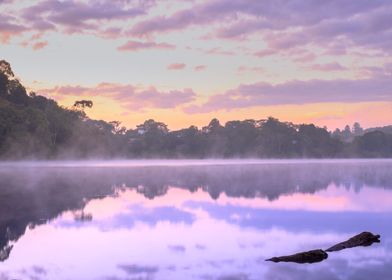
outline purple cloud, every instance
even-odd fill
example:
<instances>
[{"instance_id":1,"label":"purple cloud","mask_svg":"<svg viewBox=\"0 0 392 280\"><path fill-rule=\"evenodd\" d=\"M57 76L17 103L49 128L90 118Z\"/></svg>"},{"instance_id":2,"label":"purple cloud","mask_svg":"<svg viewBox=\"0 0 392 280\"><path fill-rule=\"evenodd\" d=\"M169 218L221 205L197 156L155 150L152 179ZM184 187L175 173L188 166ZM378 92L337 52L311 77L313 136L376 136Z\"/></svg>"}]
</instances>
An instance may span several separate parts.
<instances>
[{"instance_id":1,"label":"purple cloud","mask_svg":"<svg viewBox=\"0 0 392 280\"><path fill-rule=\"evenodd\" d=\"M12 36L28 31L35 32L55 31L69 33L86 33L107 38L116 38L126 36L144 36L150 39L152 34L188 29L198 26L208 26L205 36L215 39L223 38L232 40L243 41L254 35L266 43L265 49L253 53L260 57L308 47L318 47L324 49L324 54L335 55L344 54L353 47L361 47L390 53L392 49L392 2L388 0L356 0L354 4L352 0L296 0L262 1L225 0L189 1L188 8L179 9L168 15L164 12L149 15L149 9L160 4L154 0L102 0L98 1L88 0L83 1L37 0L26 8L12 11L12 1L2 1L7 8L8 15L2 15L0 26L0 35L4 43ZM211 54L231 54L231 52L211 48ZM136 24L127 21L142 18ZM17 20L8 20L10 14Z\"/></svg>"},{"instance_id":2,"label":"purple cloud","mask_svg":"<svg viewBox=\"0 0 392 280\"><path fill-rule=\"evenodd\" d=\"M325 80L291 81L275 85L267 83L259 83L243 85L222 94L218 94L210 97L206 103L200 106L192 105L185 108L185 111L189 113L203 113L220 110L228 110L258 106L284 105L295 104L325 103L332 102L344 103L371 102L379 101L392 102L392 76L386 76L371 79L353 80Z\"/></svg>"},{"instance_id":3,"label":"purple cloud","mask_svg":"<svg viewBox=\"0 0 392 280\"><path fill-rule=\"evenodd\" d=\"M100 21L114 21L132 18L146 13L145 6L139 4L134 1L90 1L84 2L72 0L68 1L49 0L45 0L24 9L21 13L21 17L34 28L40 31L57 28L61 28L68 33L82 33L88 30L100 32ZM127 2L133 3L130 8Z\"/></svg>"},{"instance_id":4,"label":"purple cloud","mask_svg":"<svg viewBox=\"0 0 392 280\"><path fill-rule=\"evenodd\" d=\"M46 94L56 95L56 98L61 99L62 96L67 95L85 97L90 97L88 98L99 96L108 98L117 101L125 108L133 110L139 110L147 108L169 109L181 106L195 100L196 94L190 89L163 91L159 91L154 87L150 87L146 89L142 89L129 85L106 83L101 83L94 87L72 86L60 86L48 89L42 89L36 91Z\"/></svg>"},{"instance_id":5,"label":"purple cloud","mask_svg":"<svg viewBox=\"0 0 392 280\"><path fill-rule=\"evenodd\" d=\"M12 36L14 36L19 35L28 30L28 27L18 23L16 23L16 19L15 17L4 14L0 14L1 21L0 22L0 43L7 43Z\"/></svg>"},{"instance_id":6,"label":"purple cloud","mask_svg":"<svg viewBox=\"0 0 392 280\"><path fill-rule=\"evenodd\" d=\"M164 43L148 42L132 41L128 41L128 42L118 47L118 50L123 51L136 51L150 49L175 49L175 46L170 44Z\"/></svg>"},{"instance_id":7,"label":"purple cloud","mask_svg":"<svg viewBox=\"0 0 392 280\"><path fill-rule=\"evenodd\" d=\"M263 57L273 55L277 53L277 51L272 49L264 49L253 53L253 55L259 57Z\"/></svg>"},{"instance_id":8,"label":"purple cloud","mask_svg":"<svg viewBox=\"0 0 392 280\"><path fill-rule=\"evenodd\" d=\"M323 71L327 72L334 71L343 71L349 69L336 62L332 62L334 63L320 64L315 64L311 65L310 69L312 70L319 71Z\"/></svg>"},{"instance_id":9,"label":"purple cloud","mask_svg":"<svg viewBox=\"0 0 392 280\"><path fill-rule=\"evenodd\" d=\"M383 50L389 52L392 46L392 22L391 18L392 10L392 2L387 0L358 0L354 2L350 0L292 0L270 1L212 0L195 4L188 8L177 11L167 17L159 15L139 22L130 29L129 34L137 36L147 36L154 33L165 32L185 29L194 26L211 26L209 37L232 39L242 39L251 34L258 34L267 42L268 48L264 52L268 55L283 50L310 45L316 45L326 48L332 43L344 42L349 44ZM264 56L263 51L257 55ZM336 47L331 53L337 51Z\"/></svg>"}]
</instances>

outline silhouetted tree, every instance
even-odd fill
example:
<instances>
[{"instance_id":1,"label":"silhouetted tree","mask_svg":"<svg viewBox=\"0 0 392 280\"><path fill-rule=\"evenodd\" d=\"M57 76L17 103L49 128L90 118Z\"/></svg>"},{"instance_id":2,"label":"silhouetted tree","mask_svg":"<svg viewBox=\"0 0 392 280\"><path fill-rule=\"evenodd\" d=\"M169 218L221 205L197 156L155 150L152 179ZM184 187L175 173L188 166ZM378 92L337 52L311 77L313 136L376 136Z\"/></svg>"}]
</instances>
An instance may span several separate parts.
<instances>
[{"instance_id":1,"label":"silhouetted tree","mask_svg":"<svg viewBox=\"0 0 392 280\"><path fill-rule=\"evenodd\" d=\"M93 102L90 100L78 100L80 101L75 101L74 105L72 106L79 108L86 108L84 107L92 108L93 106Z\"/></svg>"},{"instance_id":2,"label":"silhouetted tree","mask_svg":"<svg viewBox=\"0 0 392 280\"><path fill-rule=\"evenodd\" d=\"M354 136L358 136L362 135L364 131L360 124L357 122L356 122L353 124L352 133Z\"/></svg>"},{"instance_id":3,"label":"silhouetted tree","mask_svg":"<svg viewBox=\"0 0 392 280\"><path fill-rule=\"evenodd\" d=\"M283 122L271 117L265 120L232 120L223 125L215 118L200 130L195 126L170 132L166 124L150 119L139 125L134 129L126 129L117 121L108 122L88 118L83 108L92 108L93 102L89 100L78 100L71 109L57 105L56 101L49 99L34 92L27 94L25 87L16 79L9 63L1 59L0 64L0 157L16 159L27 158L67 158L106 157L147 158L159 157L164 158L253 157L282 158L305 157L392 157L392 126L363 130L359 123L354 123L352 131L348 125L343 130L337 129L331 134L324 128L309 124L296 125L289 122Z\"/></svg>"}]
</instances>

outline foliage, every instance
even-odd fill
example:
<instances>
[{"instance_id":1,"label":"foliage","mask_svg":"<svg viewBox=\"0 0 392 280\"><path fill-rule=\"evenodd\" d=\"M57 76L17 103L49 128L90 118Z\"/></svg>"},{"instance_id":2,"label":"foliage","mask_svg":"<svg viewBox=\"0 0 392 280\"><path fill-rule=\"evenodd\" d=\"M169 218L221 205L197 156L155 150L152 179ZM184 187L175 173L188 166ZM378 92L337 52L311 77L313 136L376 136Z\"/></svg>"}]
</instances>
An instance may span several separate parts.
<instances>
[{"instance_id":1,"label":"foliage","mask_svg":"<svg viewBox=\"0 0 392 280\"><path fill-rule=\"evenodd\" d=\"M200 129L194 126L170 132L166 124L149 119L134 129L126 129L117 121L110 122L89 119L83 110L94 106L91 100L78 100L72 108L61 107L55 101L33 93L27 94L25 87L16 79L9 63L5 61L0 61L0 158L5 159L22 159L31 158L40 159L63 158L206 158L214 157L229 158L259 157L264 158L323 158L352 157L392 157L392 135L379 130L363 130L359 123L355 123L352 130L348 124L343 131L338 129L331 133L324 129L311 124L296 125L288 122L283 122L271 117L265 120L233 120L223 125L215 118L206 126Z\"/></svg>"}]
</instances>

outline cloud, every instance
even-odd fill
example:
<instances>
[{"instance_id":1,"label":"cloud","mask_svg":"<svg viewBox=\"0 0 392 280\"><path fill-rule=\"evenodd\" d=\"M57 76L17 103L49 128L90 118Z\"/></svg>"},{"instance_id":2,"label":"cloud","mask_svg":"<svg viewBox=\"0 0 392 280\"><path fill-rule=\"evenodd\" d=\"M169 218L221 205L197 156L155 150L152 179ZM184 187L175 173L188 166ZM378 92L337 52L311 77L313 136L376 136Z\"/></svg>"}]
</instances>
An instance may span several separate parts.
<instances>
[{"instance_id":1,"label":"cloud","mask_svg":"<svg viewBox=\"0 0 392 280\"><path fill-rule=\"evenodd\" d=\"M253 67L245 66L241 66L237 68L237 72L242 73L249 72L264 73L265 71L266 70L262 67L253 66L255 67Z\"/></svg>"},{"instance_id":2,"label":"cloud","mask_svg":"<svg viewBox=\"0 0 392 280\"><path fill-rule=\"evenodd\" d=\"M205 65L198 65L194 67L194 71L203 71L208 67Z\"/></svg>"},{"instance_id":3,"label":"cloud","mask_svg":"<svg viewBox=\"0 0 392 280\"><path fill-rule=\"evenodd\" d=\"M277 53L277 51L272 49L262 49L264 50L257 51L253 53L253 55L259 57L263 57L273 55Z\"/></svg>"},{"instance_id":4,"label":"cloud","mask_svg":"<svg viewBox=\"0 0 392 280\"><path fill-rule=\"evenodd\" d=\"M208 101L200 106L192 105L185 108L185 111L189 113L203 113L221 110L229 110L248 107L278 105L320 103L331 102L348 103L381 101L392 102L392 80L390 76L358 80L347 80L343 79L335 80L319 80L299 81L295 80L279 84L272 84L263 82L252 84L244 84L234 89L229 90L222 94L217 94L210 97Z\"/></svg>"},{"instance_id":5,"label":"cloud","mask_svg":"<svg viewBox=\"0 0 392 280\"><path fill-rule=\"evenodd\" d=\"M175 49L175 46L170 44L165 43L147 42L133 41L129 41L126 43L117 48L119 49L117 50L124 51L135 51L151 49L161 49L165 50L171 49Z\"/></svg>"},{"instance_id":6,"label":"cloud","mask_svg":"<svg viewBox=\"0 0 392 280\"><path fill-rule=\"evenodd\" d=\"M7 15L5 14L0 14L1 21L0 22L0 43L8 43L8 42L12 36L16 36L19 35L28 30L28 28L22 24L14 22L17 20L12 16Z\"/></svg>"},{"instance_id":7,"label":"cloud","mask_svg":"<svg viewBox=\"0 0 392 280\"><path fill-rule=\"evenodd\" d=\"M32 49L35 50L39 50L45 48L48 44L48 42L46 41L39 41L41 42L37 42L32 45Z\"/></svg>"},{"instance_id":8,"label":"cloud","mask_svg":"<svg viewBox=\"0 0 392 280\"><path fill-rule=\"evenodd\" d=\"M12 36L20 35L24 33L35 33L42 34L50 31L67 34L80 33L84 34L86 33L91 34L105 38L112 38L124 35L123 32L124 21L131 20L139 16L146 15L148 10L155 5L155 0L148 0L144 1L136 0L113 0L87 1L71 0L67 1L53 0L41 0L26 2L22 8L17 6L15 1L3 1L1 2L2 8L0 27L0 39L2 43L7 43Z\"/></svg>"},{"instance_id":9,"label":"cloud","mask_svg":"<svg viewBox=\"0 0 392 280\"><path fill-rule=\"evenodd\" d=\"M109 22L131 19L144 14L149 6L139 3L139 1L89 1L85 2L72 0L68 1L48 0L43 0L24 9L18 13L21 18L36 31L41 31L55 30L67 33L83 33L87 31L92 31L99 35L102 31L104 37L106 30L101 30L102 21Z\"/></svg>"},{"instance_id":10,"label":"cloud","mask_svg":"<svg viewBox=\"0 0 392 280\"><path fill-rule=\"evenodd\" d=\"M228 55L235 55L235 53L231 51L223 50L222 49L218 47L219 48L213 48L203 51L207 54L211 54Z\"/></svg>"},{"instance_id":11,"label":"cloud","mask_svg":"<svg viewBox=\"0 0 392 280\"><path fill-rule=\"evenodd\" d=\"M225 0L212 0L195 3L188 8L178 10L168 16L158 15L138 22L130 29L129 34L136 36L148 36L152 34L187 29L196 26L209 26L209 37L221 38L235 40L242 40L248 36L256 34L262 37L267 44L267 55L287 49L309 45L315 45L327 49L334 44L342 42L356 46L382 50L389 53L392 48L392 23L390 19L392 11L392 2L387 0L379 0L375 1L359 0L353 5L351 0L313 1L287 0L266 2L262 1L251 1L233 0L229 3ZM258 54L264 56L263 51Z\"/></svg>"},{"instance_id":12,"label":"cloud","mask_svg":"<svg viewBox=\"0 0 392 280\"><path fill-rule=\"evenodd\" d=\"M312 70L319 71L325 71L327 72L332 71L343 71L349 69L336 62L332 62L334 63L320 64L315 64L311 65L310 69Z\"/></svg>"},{"instance_id":13,"label":"cloud","mask_svg":"<svg viewBox=\"0 0 392 280\"><path fill-rule=\"evenodd\" d=\"M168 71L169 70L181 70L185 69L186 65L187 64L181 63L174 63L167 66Z\"/></svg>"},{"instance_id":14,"label":"cloud","mask_svg":"<svg viewBox=\"0 0 392 280\"><path fill-rule=\"evenodd\" d=\"M28 8L24 12L25 18L33 19L40 15L45 15L46 18L55 23L74 26L79 25L83 25L90 20L102 20L121 19L143 14L143 10L139 8L123 8L124 4L119 1L91 1L87 2L73 1L59 1L47 0L39 2L39 3Z\"/></svg>"},{"instance_id":15,"label":"cloud","mask_svg":"<svg viewBox=\"0 0 392 280\"><path fill-rule=\"evenodd\" d=\"M37 90L37 92L48 94L55 94L58 99L65 95L78 96L82 96L88 98L99 96L108 98L119 102L123 107L134 110L139 110L147 108L156 108L165 109L174 108L188 103L195 100L196 94L190 89L163 91L159 91L154 87L150 87L146 89L139 88L132 85L117 84L111 83L102 83L93 87L73 86L58 86L53 88Z\"/></svg>"},{"instance_id":16,"label":"cloud","mask_svg":"<svg viewBox=\"0 0 392 280\"><path fill-rule=\"evenodd\" d=\"M3 1L9 10L7 14L2 14L2 21L0 25L0 39L5 43L12 36L26 32L46 32L51 31L69 34L77 33L90 34L109 39L130 36L151 38L153 34L182 30L192 31L193 27L206 27L204 36L214 39L227 39L242 43L252 36L266 43L262 50L253 52L255 56L263 57L297 48L318 47L324 50L324 54L335 55L344 54L356 47L382 51L391 54L392 46L392 2L388 0L356 0L354 5L351 0L312 1L306 0L256 1L228 0L186 1L187 8L174 9L170 14L163 3L152 0L147 1L135 0L66 1L54 0L35 0L25 8L12 10L12 1ZM171 44L159 43L130 41L128 49L126 43L118 49L130 50L146 48L171 48ZM232 54L234 53L217 48L208 50L212 54ZM152 7L158 8L153 13L149 13Z\"/></svg>"}]
</instances>

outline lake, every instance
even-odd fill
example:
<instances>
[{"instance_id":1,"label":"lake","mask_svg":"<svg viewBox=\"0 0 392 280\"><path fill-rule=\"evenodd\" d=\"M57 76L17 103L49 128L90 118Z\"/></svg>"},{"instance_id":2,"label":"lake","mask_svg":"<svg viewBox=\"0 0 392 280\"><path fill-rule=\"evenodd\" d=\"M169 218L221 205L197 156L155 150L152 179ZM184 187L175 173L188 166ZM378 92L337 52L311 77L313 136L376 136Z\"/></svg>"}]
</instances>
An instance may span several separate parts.
<instances>
[{"instance_id":1,"label":"lake","mask_svg":"<svg viewBox=\"0 0 392 280\"><path fill-rule=\"evenodd\" d=\"M392 279L392 160L264 160L159 161L141 161L5 163L0 164L0 279L236 279L329 279ZM381 242L368 247L358 247L330 253L326 260L313 264L281 263L265 262L267 258L316 249L325 249L363 231L369 231L381 235Z\"/></svg>"}]
</instances>

